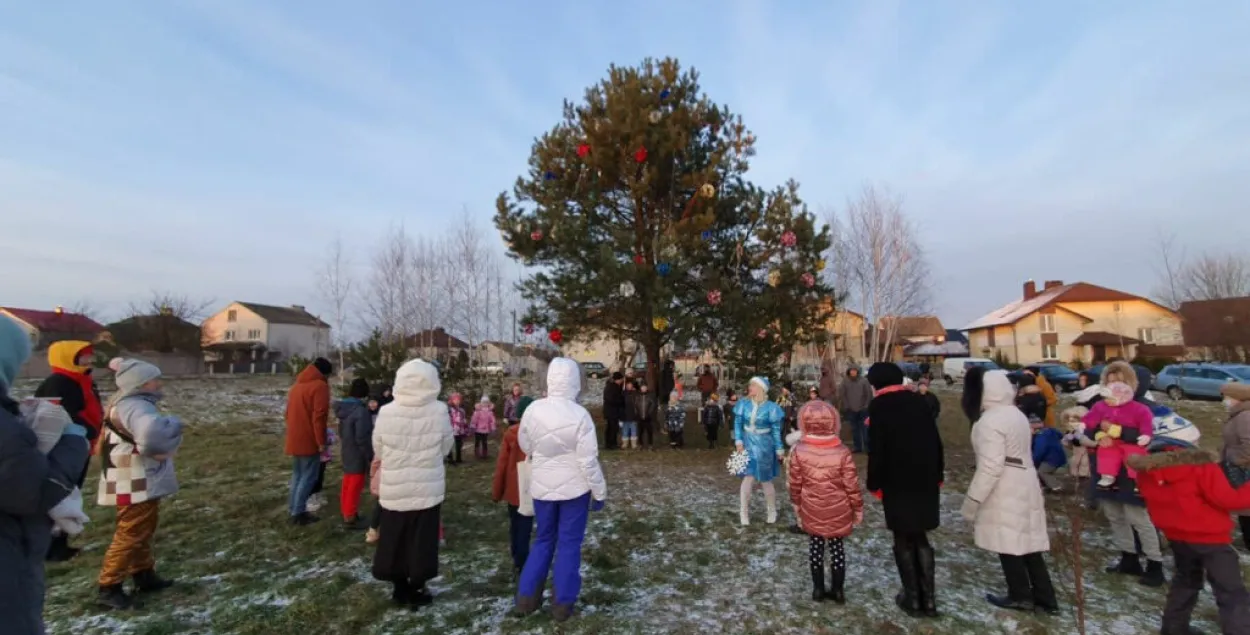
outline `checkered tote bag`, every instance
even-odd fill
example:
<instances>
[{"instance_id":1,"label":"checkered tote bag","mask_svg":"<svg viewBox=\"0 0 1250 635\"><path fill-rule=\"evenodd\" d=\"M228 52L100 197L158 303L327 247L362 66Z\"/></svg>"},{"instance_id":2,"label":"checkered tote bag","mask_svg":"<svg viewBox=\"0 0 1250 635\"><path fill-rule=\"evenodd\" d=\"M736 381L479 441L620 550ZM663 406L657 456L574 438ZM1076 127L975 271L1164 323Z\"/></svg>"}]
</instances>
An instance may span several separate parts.
<instances>
[{"instance_id":1,"label":"checkered tote bag","mask_svg":"<svg viewBox=\"0 0 1250 635\"><path fill-rule=\"evenodd\" d=\"M101 481L98 492L98 504L102 506L125 506L148 501L146 466L146 459L139 452L136 442L126 429L115 419L111 408L104 421L104 433L101 440L101 458L102 468Z\"/></svg>"}]
</instances>

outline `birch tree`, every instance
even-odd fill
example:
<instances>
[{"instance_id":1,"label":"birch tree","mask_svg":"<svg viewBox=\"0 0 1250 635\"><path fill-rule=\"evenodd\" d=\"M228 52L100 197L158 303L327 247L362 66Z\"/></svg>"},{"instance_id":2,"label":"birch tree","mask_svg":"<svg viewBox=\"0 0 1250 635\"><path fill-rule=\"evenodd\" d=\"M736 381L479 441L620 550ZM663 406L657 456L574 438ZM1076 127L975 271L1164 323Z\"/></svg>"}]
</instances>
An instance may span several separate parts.
<instances>
[{"instance_id":1,"label":"birch tree","mask_svg":"<svg viewBox=\"0 0 1250 635\"><path fill-rule=\"evenodd\" d=\"M339 369L346 367L346 350L349 343L347 331L354 281L350 269L350 265L345 256L341 237L336 237L332 242L327 253L326 260L318 271L316 283L318 292L326 306L330 308L333 331L331 337L338 354ZM338 373L340 386L345 380L344 373Z\"/></svg>"}]
</instances>

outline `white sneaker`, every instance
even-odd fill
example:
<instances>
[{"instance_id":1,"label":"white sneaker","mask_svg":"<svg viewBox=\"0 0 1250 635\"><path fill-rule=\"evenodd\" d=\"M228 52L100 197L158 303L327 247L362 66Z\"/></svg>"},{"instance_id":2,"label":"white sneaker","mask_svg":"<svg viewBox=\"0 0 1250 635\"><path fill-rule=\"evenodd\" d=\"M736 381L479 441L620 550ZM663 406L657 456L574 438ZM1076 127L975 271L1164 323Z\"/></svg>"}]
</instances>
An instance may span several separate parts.
<instances>
[{"instance_id":1,"label":"white sneaker","mask_svg":"<svg viewBox=\"0 0 1250 635\"><path fill-rule=\"evenodd\" d=\"M1116 477L1112 475L1102 475L1098 481L1097 486L1103 488L1108 488L1112 486L1116 483Z\"/></svg>"}]
</instances>

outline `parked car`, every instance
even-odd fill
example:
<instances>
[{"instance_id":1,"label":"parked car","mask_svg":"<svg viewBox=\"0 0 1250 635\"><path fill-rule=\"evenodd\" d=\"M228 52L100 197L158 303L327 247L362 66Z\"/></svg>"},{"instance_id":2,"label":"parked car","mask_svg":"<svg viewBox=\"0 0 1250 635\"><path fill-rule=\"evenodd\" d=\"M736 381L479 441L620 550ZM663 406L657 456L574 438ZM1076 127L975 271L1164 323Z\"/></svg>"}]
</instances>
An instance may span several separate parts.
<instances>
[{"instance_id":1,"label":"parked car","mask_svg":"<svg viewBox=\"0 0 1250 635\"><path fill-rule=\"evenodd\" d=\"M1167 366L1155 377L1152 387L1156 390L1166 392L1169 397L1176 400L1188 398L1220 398L1220 387L1229 382L1250 382L1250 365L1236 364L1192 363L1182 363Z\"/></svg>"},{"instance_id":2,"label":"parked car","mask_svg":"<svg viewBox=\"0 0 1250 635\"><path fill-rule=\"evenodd\" d=\"M987 370L995 370L1000 368L993 360L986 358L963 357L961 358L947 358L943 360L943 376L947 383L951 384L962 381L968 369L975 367L981 367Z\"/></svg>"},{"instance_id":3,"label":"parked car","mask_svg":"<svg viewBox=\"0 0 1250 635\"><path fill-rule=\"evenodd\" d=\"M1075 392L1079 390L1079 373L1062 364L1054 363L1029 365L1025 368L1044 377L1057 392Z\"/></svg>"},{"instance_id":4,"label":"parked car","mask_svg":"<svg viewBox=\"0 0 1250 635\"><path fill-rule=\"evenodd\" d=\"M920 366L918 363L902 361L904 362L898 362L897 364L904 373L904 376L914 381L919 381L922 376L922 371Z\"/></svg>"},{"instance_id":5,"label":"parked car","mask_svg":"<svg viewBox=\"0 0 1250 635\"><path fill-rule=\"evenodd\" d=\"M607 366L600 362L584 362L581 364L584 374L588 377L594 379L598 379L607 377L611 374Z\"/></svg>"}]
</instances>

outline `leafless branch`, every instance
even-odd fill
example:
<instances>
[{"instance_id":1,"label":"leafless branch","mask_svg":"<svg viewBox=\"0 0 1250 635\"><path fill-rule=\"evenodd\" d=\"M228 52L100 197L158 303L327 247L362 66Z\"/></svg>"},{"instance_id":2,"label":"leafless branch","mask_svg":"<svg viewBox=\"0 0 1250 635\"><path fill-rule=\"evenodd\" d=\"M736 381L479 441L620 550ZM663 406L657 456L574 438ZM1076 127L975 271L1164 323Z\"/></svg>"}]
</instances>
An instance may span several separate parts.
<instances>
[{"instance_id":1,"label":"leafless branch","mask_svg":"<svg viewBox=\"0 0 1250 635\"><path fill-rule=\"evenodd\" d=\"M350 271L350 264L346 259L341 238L335 237L327 253L327 259L318 272L316 281L319 294L330 308L333 331L331 336L338 351L340 369L346 367L347 328L354 281ZM340 385L345 379L345 374L339 373Z\"/></svg>"}]
</instances>

